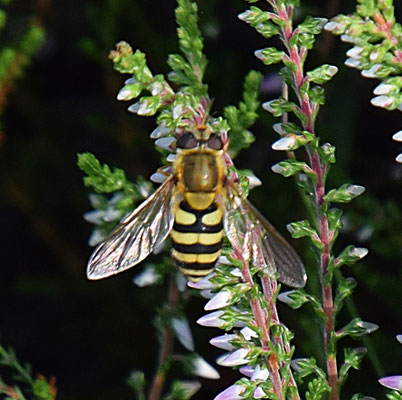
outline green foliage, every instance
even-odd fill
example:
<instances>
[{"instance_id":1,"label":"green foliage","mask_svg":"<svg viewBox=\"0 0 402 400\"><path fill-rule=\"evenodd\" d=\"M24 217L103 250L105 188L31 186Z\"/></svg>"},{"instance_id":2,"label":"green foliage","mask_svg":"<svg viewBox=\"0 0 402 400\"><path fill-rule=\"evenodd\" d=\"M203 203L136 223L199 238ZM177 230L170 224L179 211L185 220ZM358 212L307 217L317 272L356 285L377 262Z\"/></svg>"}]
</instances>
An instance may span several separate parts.
<instances>
[{"instance_id":1,"label":"green foliage","mask_svg":"<svg viewBox=\"0 0 402 400\"><path fill-rule=\"evenodd\" d=\"M373 105L385 108L389 110L394 110L402 105L402 96L401 92L402 84L402 33L402 26L395 19L395 13L393 1L369 0L359 0L359 4L353 14L349 15L340 14L332 19L325 28L336 35L341 35L342 41L353 43L354 47L347 52L349 59L344 63L351 67L361 70L364 77L381 79L382 83L374 90L375 97L370 101Z\"/></svg>"},{"instance_id":2,"label":"green foliage","mask_svg":"<svg viewBox=\"0 0 402 400\"><path fill-rule=\"evenodd\" d=\"M367 351L364 347L359 348L344 348L344 362L341 367L339 371L339 379L340 377L339 383L340 387L346 380L348 375L348 371L352 368L357 370L360 369L360 366L362 359L365 355Z\"/></svg>"},{"instance_id":3,"label":"green foliage","mask_svg":"<svg viewBox=\"0 0 402 400\"><path fill-rule=\"evenodd\" d=\"M241 149L247 148L254 140L254 136L248 129L255 122L258 117L257 110L260 104L258 100L259 89L262 81L262 74L255 71L250 71L246 77L244 83L243 101L239 102L238 107L232 106L225 107L224 114L230 128L230 144L229 151L231 156L235 157Z\"/></svg>"},{"instance_id":4,"label":"green foliage","mask_svg":"<svg viewBox=\"0 0 402 400\"><path fill-rule=\"evenodd\" d=\"M18 385L9 385L0 378L0 395L5 395L4 400L26 400L26 395L35 400L54 400L56 395L56 389L53 380L47 381L43 376L33 377L32 375L31 368L28 364L24 365L21 365L12 349L8 350L8 351L0 345L0 365L10 370L13 374L14 380L21 383Z\"/></svg>"},{"instance_id":5,"label":"green foliage","mask_svg":"<svg viewBox=\"0 0 402 400\"><path fill-rule=\"evenodd\" d=\"M391 392L387 394L387 398L390 400L402 400L402 393L395 391L391 391Z\"/></svg>"}]
</instances>

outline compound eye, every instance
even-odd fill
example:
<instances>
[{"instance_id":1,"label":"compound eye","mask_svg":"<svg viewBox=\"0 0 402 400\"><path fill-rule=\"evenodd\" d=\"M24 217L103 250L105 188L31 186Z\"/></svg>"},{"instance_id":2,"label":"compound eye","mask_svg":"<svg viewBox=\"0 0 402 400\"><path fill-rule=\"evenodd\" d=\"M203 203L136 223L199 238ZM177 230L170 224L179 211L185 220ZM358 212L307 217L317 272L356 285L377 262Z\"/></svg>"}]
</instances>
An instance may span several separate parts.
<instances>
[{"instance_id":1,"label":"compound eye","mask_svg":"<svg viewBox=\"0 0 402 400\"><path fill-rule=\"evenodd\" d=\"M221 139L215 134L211 134L207 142L207 146L212 149L216 150L220 150L224 147L223 146Z\"/></svg>"},{"instance_id":2,"label":"compound eye","mask_svg":"<svg viewBox=\"0 0 402 400\"><path fill-rule=\"evenodd\" d=\"M176 143L176 147L179 148L185 149L189 149L197 147L198 143L197 139L195 138L193 134L189 132L185 132L177 139Z\"/></svg>"}]
</instances>

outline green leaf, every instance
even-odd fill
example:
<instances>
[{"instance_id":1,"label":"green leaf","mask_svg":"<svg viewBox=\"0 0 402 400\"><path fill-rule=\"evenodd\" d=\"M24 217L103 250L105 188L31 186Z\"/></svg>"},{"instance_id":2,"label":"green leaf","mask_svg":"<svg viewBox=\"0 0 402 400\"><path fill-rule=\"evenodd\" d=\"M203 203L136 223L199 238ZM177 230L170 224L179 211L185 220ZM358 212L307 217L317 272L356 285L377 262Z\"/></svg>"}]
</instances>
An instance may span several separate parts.
<instances>
[{"instance_id":1,"label":"green leaf","mask_svg":"<svg viewBox=\"0 0 402 400\"><path fill-rule=\"evenodd\" d=\"M256 57L260 59L265 65L269 65L277 63L281 61L285 52L278 50L274 47L269 47L267 48L255 51L255 53Z\"/></svg>"},{"instance_id":2,"label":"green leaf","mask_svg":"<svg viewBox=\"0 0 402 400\"><path fill-rule=\"evenodd\" d=\"M371 323L362 321L360 318L355 318L343 328L336 333L337 340L346 336L350 336L353 338L357 338L361 336L369 334L373 332L378 329L378 325Z\"/></svg>"},{"instance_id":3,"label":"green leaf","mask_svg":"<svg viewBox=\"0 0 402 400\"><path fill-rule=\"evenodd\" d=\"M33 393L35 397L39 400L53 400L55 396L55 394L51 386L45 379L41 377L42 378L37 378L33 381L32 386Z\"/></svg>"},{"instance_id":4,"label":"green leaf","mask_svg":"<svg viewBox=\"0 0 402 400\"><path fill-rule=\"evenodd\" d=\"M302 171L304 171L308 169L308 165L304 162L298 161L294 159L287 159L289 160L282 161L275 165L270 168L275 172L280 174L286 177L292 176Z\"/></svg>"},{"instance_id":5,"label":"green leaf","mask_svg":"<svg viewBox=\"0 0 402 400\"><path fill-rule=\"evenodd\" d=\"M325 143L319 147L318 150L319 154L325 163L334 163L336 162L335 151L335 147L328 143Z\"/></svg>"},{"instance_id":6,"label":"green leaf","mask_svg":"<svg viewBox=\"0 0 402 400\"><path fill-rule=\"evenodd\" d=\"M326 380L327 379L318 378L314 379L308 383L308 390L305 395L306 400L321 400L325 392L330 392L331 390Z\"/></svg>"},{"instance_id":7,"label":"green leaf","mask_svg":"<svg viewBox=\"0 0 402 400\"><path fill-rule=\"evenodd\" d=\"M367 255L368 251L366 248L362 248L353 246L354 245L350 245L345 248L337 258L335 263L337 268L338 267L339 267L346 264L347 265L351 265L355 263Z\"/></svg>"},{"instance_id":8,"label":"green leaf","mask_svg":"<svg viewBox=\"0 0 402 400\"><path fill-rule=\"evenodd\" d=\"M348 297L353 293L353 289L356 287L357 283L354 278L349 277L351 278L341 278L339 282L336 291L336 295L334 300L334 304L336 307L337 312L339 312L343 304L344 299Z\"/></svg>"},{"instance_id":9,"label":"green leaf","mask_svg":"<svg viewBox=\"0 0 402 400\"><path fill-rule=\"evenodd\" d=\"M337 72L338 68L334 66L326 64L323 65L311 71L307 72L307 75L310 80L315 83L320 84L324 83L331 79Z\"/></svg>"},{"instance_id":10,"label":"green leaf","mask_svg":"<svg viewBox=\"0 0 402 400\"><path fill-rule=\"evenodd\" d=\"M250 71L246 77L244 82L243 101L239 103L237 108L234 106L227 106L224 110L224 116L227 120L230 127L229 138L230 136L230 141L229 150L232 157L235 157L241 149L248 147L254 140L254 135L247 129L255 122L258 117L256 111L260 104L258 99L259 91L263 75L255 71Z\"/></svg>"},{"instance_id":11,"label":"green leaf","mask_svg":"<svg viewBox=\"0 0 402 400\"><path fill-rule=\"evenodd\" d=\"M78 167L88 175L84 179L85 186L93 188L97 193L110 193L118 190L122 190L126 182L125 174L123 170L116 168L112 171L108 165L100 163L92 153L82 153L78 155Z\"/></svg>"},{"instance_id":12,"label":"green leaf","mask_svg":"<svg viewBox=\"0 0 402 400\"><path fill-rule=\"evenodd\" d=\"M280 99L273 100L263 103L263 108L269 112L273 114L273 116L278 117L282 115L283 113L293 111L295 110L295 104L282 98L278 98Z\"/></svg>"},{"instance_id":13,"label":"green leaf","mask_svg":"<svg viewBox=\"0 0 402 400\"><path fill-rule=\"evenodd\" d=\"M339 188L330 190L324 197L324 201L327 203L333 202L344 203L348 203L356 197L362 194L365 190L364 186L348 184L344 184Z\"/></svg>"},{"instance_id":14,"label":"green leaf","mask_svg":"<svg viewBox=\"0 0 402 400\"><path fill-rule=\"evenodd\" d=\"M308 220L302 220L302 221L290 223L291 230L290 231L292 237L297 238L308 236L310 237L316 235L317 235L317 233L315 229L311 227L311 226Z\"/></svg>"},{"instance_id":15,"label":"green leaf","mask_svg":"<svg viewBox=\"0 0 402 400\"><path fill-rule=\"evenodd\" d=\"M346 380L348 376L348 371L352 368L357 370L360 369L360 366L362 359L367 352L367 350L363 347L358 348L344 348L344 362L340 368L339 373L339 383L341 387Z\"/></svg>"},{"instance_id":16,"label":"green leaf","mask_svg":"<svg viewBox=\"0 0 402 400\"><path fill-rule=\"evenodd\" d=\"M316 35L321 33L323 25L327 22L327 19L308 16L301 24L299 24L297 28L300 32L305 33Z\"/></svg>"}]
</instances>

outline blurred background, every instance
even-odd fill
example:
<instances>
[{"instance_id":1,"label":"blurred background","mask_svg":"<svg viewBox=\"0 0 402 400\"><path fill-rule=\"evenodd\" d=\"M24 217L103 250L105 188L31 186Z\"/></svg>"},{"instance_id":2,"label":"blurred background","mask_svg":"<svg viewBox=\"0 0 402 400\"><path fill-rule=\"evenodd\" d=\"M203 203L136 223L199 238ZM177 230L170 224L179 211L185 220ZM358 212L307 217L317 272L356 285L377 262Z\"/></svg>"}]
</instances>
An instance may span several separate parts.
<instances>
[{"instance_id":1,"label":"blurred background","mask_svg":"<svg viewBox=\"0 0 402 400\"><path fill-rule=\"evenodd\" d=\"M125 381L132 369L141 368L151 378L157 357L158 343L152 323L155 313L154 305L163 303L166 292L165 286L141 289L133 285L132 278L142 267L103 281L89 282L85 277L86 263L91 251L87 243L92 228L81 216L89 210L88 193L76 164L77 153L89 151L111 166L123 168L131 181L139 175L148 178L160 165L159 156L149 135L156 125L154 118L141 118L127 112L128 103L118 102L115 97L125 78L113 70L108 54L118 41L125 40L145 52L153 73L167 73L166 55L178 51L173 0L140 1L136 0L24 0L1 2L8 17L0 36L0 50L11 49L0 57L0 210L1 230L0 345L14 348L19 358L32 364L34 372L56 377L59 400L135 398ZM379 82L362 78L358 72L343 66L349 46L325 32L308 58L307 66L312 68L323 63L335 64L341 69L338 74L326 87L326 101L317 123L317 131L322 140L336 145L338 162L329 175L329 188L347 182L366 186L365 196L345 207L345 228L336 245L337 252L350 243L370 249L368 257L344 274L358 279L353 301L340 317L340 323L350 320L355 306L362 319L379 324L380 330L370 336L370 357L366 357L361 372L352 371L344 396L358 391L383 399L386 394L377 382L379 375L401 374L401 348L394 336L402 331L401 270L402 242L402 166L393 160L402 148L390 137L401 128L401 114L376 108L370 105L373 89ZM214 102L213 111L219 116L224 106L241 100L243 78L251 67L265 73L260 99L267 101L279 95L275 66L267 68L254 57L253 51L270 45L236 16L248 6L244 1L199 0L200 26L205 38L205 53L209 61L206 77ZM252 169L264 184L250 195L252 200L268 219L286 236L286 223L305 218L305 211L293 182L271 172L270 167L285 156L270 149L270 144L278 138L272 127L275 119L260 109L261 117L253 128L257 141L235 159L238 167ZM296 358L314 354L320 362L320 330L311 331L312 314L308 307L295 311L279 305L281 318L296 334ZM354 10L354 1L304 1L298 16L301 20L306 14L329 17ZM198 352L211 363L221 352L208 345L208 340L220 332L192 324ZM203 388L195 399L211 398L237 378L237 373L221 370L224 378L219 382L203 380ZM315 290L315 272L307 242L300 240L291 242L304 259L311 275L310 290ZM188 306L188 317L192 323L203 314L203 300L194 298ZM349 342L349 346L359 347L361 342Z\"/></svg>"}]
</instances>

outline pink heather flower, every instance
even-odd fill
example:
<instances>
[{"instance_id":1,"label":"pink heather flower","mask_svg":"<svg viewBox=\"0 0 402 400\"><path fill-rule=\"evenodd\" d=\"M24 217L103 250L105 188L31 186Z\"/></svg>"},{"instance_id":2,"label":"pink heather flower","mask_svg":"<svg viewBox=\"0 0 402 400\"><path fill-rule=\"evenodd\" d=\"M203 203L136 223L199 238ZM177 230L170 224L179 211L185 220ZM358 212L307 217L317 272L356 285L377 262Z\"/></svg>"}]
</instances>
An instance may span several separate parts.
<instances>
[{"instance_id":1,"label":"pink heather flower","mask_svg":"<svg viewBox=\"0 0 402 400\"><path fill-rule=\"evenodd\" d=\"M246 388L243 386L238 385L234 384L226 389L222 392L216 396L214 400L238 400L242 399L241 395L243 394Z\"/></svg>"},{"instance_id":2,"label":"pink heather flower","mask_svg":"<svg viewBox=\"0 0 402 400\"><path fill-rule=\"evenodd\" d=\"M247 359L247 357L249 353L249 349L243 348L241 348L231 353L227 356L223 358L220 357L217 361L218 364L222 366L229 367L247 364L251 361Z\"/></svg>"},{"instance_id":3,"label":"pink heather flower","mask_svg":"<svg viewBox=\"0 0 402 400\"><path fill-rule=\"evenodd\" d=\"M386 377L379 379L380 384L388 388L402 392L402 376L388 376L390 377Z\"/></svg>"}]
</instances>

